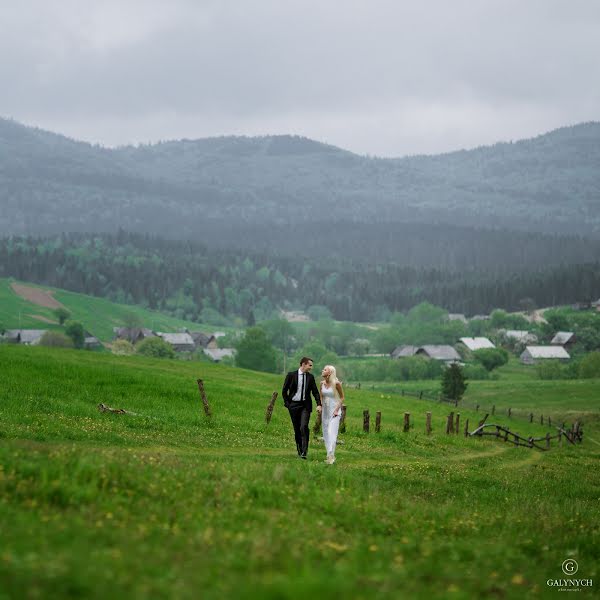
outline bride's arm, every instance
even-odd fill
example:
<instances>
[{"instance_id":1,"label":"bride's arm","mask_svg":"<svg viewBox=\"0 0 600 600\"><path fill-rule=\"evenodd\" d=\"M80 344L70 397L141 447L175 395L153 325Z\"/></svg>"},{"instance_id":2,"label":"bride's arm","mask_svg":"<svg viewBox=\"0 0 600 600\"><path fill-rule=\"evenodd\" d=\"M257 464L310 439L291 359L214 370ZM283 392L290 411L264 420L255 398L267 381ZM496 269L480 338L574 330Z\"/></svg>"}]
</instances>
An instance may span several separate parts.
<instances>
[{"instance_id":1,"label":"bride's arm","mask_svg":"<svg viewBox=\"0 0 600 600\"><path fill-rule=\"evenodd\" d=\"M336 384L336 388L339 396L339 401L335 408L333 412L334 417L338 416L345 399L343 390L341 382L338 381Z\"/></svg>"}]
</instances>

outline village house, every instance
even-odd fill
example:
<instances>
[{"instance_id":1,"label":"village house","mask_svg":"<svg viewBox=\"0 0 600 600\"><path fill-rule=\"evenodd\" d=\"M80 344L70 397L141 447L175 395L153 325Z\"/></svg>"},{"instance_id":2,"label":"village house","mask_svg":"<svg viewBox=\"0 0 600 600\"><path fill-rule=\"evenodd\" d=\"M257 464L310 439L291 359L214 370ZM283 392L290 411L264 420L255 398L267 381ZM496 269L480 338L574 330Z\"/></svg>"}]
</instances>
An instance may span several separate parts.
<instances>
[{"instance_id":1,"label":"village house","mask_svg":"<svg viewBox=\"0 0 600 600\"><path fill-rule=\"evenodd\" d=\"M449 345L423 345L417 349L416 355L424 356L430 359L448 362L460 361L461 358L455 348Z\"/></svg>"},{"instance_id":2,"label":"village house","mask_svg":"<svg viewBox=\"0 0 600 600\"><path fill-rule=\"evenodd\" d=\"M4 336L4 340L10 343L14 343L28 345L38 345L42 337L46 332L48 330L19 329L14 330L6 330Z\"/></svg>"},{"instance_id":3,"label":"village house","mask_svg":"<svg viewBox=\"0 0 600 600\"><path fill-rule=\"evenodd\" d=\"M521 363L530 365L542 360L559 360L564 361L570 359L570 356L566 350L561 346L554 345L556 346L527 346L520 356Z\"/></svg>"},{"instance_id":4,"label":"village house","mask_svg":"<svg viewBox=\"0 0 600 600\"><path fill-rule=\"evenodd\" d=\"M459 341L467 347L470 351L474 351L491 348L492 349L496 347L488 338L484 337L462 337Z\"/></svg>"},{"instance_id":5,"label":"village house","mask_svg":"<svg viewBox=\"0 0 600 600\"><path fill-rule=\"evenodd\" d=\"M395 348L390 354L391 358L395 359L400 358L414 356L420 347L412 345L400 345Z\"/></svg>"},{"instance_id":6,"label":"village house","mask_svg":"<svg viewBox=\"0 0 600 600\"><path fill-rule=\"evenodd\" d=\"M187 330L186 331L191 337L194 343L196 349L202 348L203 349L218 349L218 344L217 339L214 335L208 334L201 332L194 332Z\"/></svg>"},{"instance_id":7,"label":"village house","mask_svg":"<svg viewBox=\"0 0 600 600\"><path fill-rule=\"evenodd\" d=\"M156 335L160 337L172 347L176 352L190 351L190 352L195 350L195 346L194 341L189 333L184 332L178 333L171 333L157 332Z\"/></svg>"},{"instance_id":8,"label":"village house","mask_svg":"<svg viewBox=\"0 0 600 600\"><path fill-rule=\"evenodd\" d=\"M113 340L122 339L126 340L135 345L137 343L149 337L155 337L155 333L149 329L143 328L115 327L113 329L114 335L115 333Z\"/></svg>"},{"instance_id":9,"label":"village house","mask_svg":"<svg viewBox=\"0 0 600 600\"><path fill-rule=\"evenodd\" d=\"M571 348L576 342L576 335L572 332L557 332L550 342L551 345L558 345L563 347L567 349Z\"/></svg>"},{"instance_id":10,"label":"village house","mask_svg":"<svg viewBox=\"0 0 600 600\"><path fill-rule=\"evenodd\" d=\"M220 348L222 349L205 348L203 351L205 355L209 356L214 362L220 362L223 358L230 357L235 357L235 349L231 348Z\"/></svg>"}]
</instances>

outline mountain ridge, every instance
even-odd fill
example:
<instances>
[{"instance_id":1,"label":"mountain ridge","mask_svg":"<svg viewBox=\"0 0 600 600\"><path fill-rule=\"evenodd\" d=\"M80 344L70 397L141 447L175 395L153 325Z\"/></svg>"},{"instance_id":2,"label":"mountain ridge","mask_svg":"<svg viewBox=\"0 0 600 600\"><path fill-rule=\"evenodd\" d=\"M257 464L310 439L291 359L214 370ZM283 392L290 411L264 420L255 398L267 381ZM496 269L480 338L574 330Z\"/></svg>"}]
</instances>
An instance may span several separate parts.
<instances>
[{"instance_id":1,"label":"mountain ridge","mask_svg":"<svg viewBox=\"0 0 600 600\"><path fill-rule=\"evenodd\" d=\"M41 234L68 231L114 231L118 228L192 239L201 233L203 222L244 225L310 222L325 213L331 221L346 220L358 223L444 223L474 227L591 235L600 235L600 122L590 122L565 127L528 139L442 154L387 158L366 157L304 137L287 135L251 137L231 136L172 141L111 149L0 119L0 202L6 209L0 217L0 233Z\"/></svg>"}]
</instances>

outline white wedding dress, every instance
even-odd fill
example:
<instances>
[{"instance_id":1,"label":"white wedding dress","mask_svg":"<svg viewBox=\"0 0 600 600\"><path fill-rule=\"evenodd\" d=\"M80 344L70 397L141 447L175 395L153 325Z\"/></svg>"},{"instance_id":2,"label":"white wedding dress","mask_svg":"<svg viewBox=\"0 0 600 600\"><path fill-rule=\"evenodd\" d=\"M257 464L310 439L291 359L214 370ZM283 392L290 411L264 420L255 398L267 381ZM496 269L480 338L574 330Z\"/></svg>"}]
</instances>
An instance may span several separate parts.
<instances>
[{"instance_id":1,"label":"white wedding dress","mask_svg":"<svg viewBox=\"0 0 600 600\"><path fill-rule=\"evenodd\" d=\"M321 387L322 413L322 422L323 436L327 453L327 462L335 462L335 451L341 416L341 406L337 416L333 417L333 413L336 407L341 404L339 399L333 388L328 386L323 383Z\"/></svg>"}]
</instances>

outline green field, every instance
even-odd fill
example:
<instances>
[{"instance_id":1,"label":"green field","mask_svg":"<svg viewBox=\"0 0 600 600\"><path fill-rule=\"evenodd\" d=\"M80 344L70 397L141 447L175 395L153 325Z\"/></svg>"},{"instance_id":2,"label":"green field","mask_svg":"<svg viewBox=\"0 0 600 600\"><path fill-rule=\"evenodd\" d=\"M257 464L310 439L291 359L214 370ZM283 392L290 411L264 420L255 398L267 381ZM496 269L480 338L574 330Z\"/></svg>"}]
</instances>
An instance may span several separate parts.
<instances>
[{"instance_id":1,"label":"green field","mask_svg":"<svg viewBox=\"0 0 600 600\"><path fill-rule=\"evenodd\" d=\"M113 327L124 326L127 315L137 315L145 327L157 331L173 332L186 328L195 331L211 332L215 330L230 331L227 327L204 325L175 318L156 311L148 310L136 305L127 305L115 303L107 300L47 286L18 282L31 287L54 291L53 296L70 311L73 319L81 322L88 331L103 341L111 341L113 337ZM18 296L10 286L12 279L0 279L0 323L7 329L60 329L52 309L34 304ZM55 323L49 323L35 317L40 316Z\"/></svg>"},{"instance_id":2,"label":"green field","mask_svg":"<svg viewBox=\"0 0 600 600\"><path fill-rule=\"evenodd\" d=\"M562 381L530 389L507 381L471 382L467 400L482 396L501 407L515 385L526 404L545 411L565 411L584 422L584 444L576 446L554 444L549 452L518 448L490 438L475 439L443 432L448 406L378 392L347 390L348 430L341 438L336 466L324 465L325 449L313 436L308 461L297 460L289 418L279 399L270 426L263 421L267 402L282 378L212 364L125 357L57 349L3 345L0 351L0 598L336 598L521 598L554 597L557 592L545 584L548 579L564 577L560 566L567 557L579 561L579 577L596 578L600 556L600 434L598 381ZM382 432L362 433L362 410L382 411ZM196 381L203 377L214 417L203 416ZM135 415L102 414L96 408L99 402L139 413ZM519 433L542 435L546 428L521 420ZM425 412L433 412L433 435L424 435ZM404 434L401 427L404 411L410 412L414 428ZM461 419L477 420L482 415L461 409ZM493 422L509 423L499 414Z\"/></svg>"}]
</instances>

